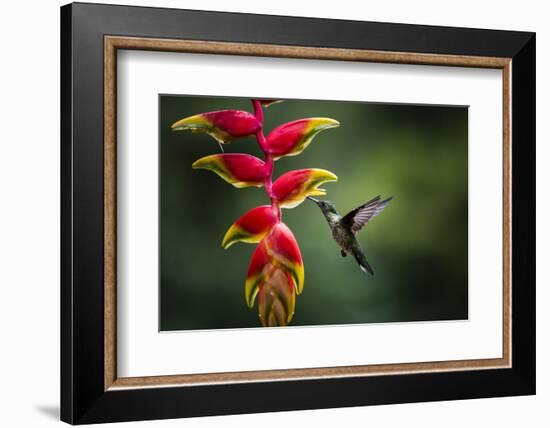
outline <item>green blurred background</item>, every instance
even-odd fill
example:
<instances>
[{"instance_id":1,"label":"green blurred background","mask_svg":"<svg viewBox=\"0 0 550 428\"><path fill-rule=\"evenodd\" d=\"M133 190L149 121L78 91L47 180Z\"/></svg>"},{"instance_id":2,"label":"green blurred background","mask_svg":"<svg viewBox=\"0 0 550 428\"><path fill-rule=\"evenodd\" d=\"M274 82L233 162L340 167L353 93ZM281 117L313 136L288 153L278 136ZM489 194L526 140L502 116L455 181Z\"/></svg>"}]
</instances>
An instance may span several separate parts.
<instances>
[{"instance_id":1,"label":"green blurred background","mask_svg":"<svg viewBox=\"0 0 550 428\"><path fill-rule=\"evenodd\" d=\"M282 123L306 117L329 117L340 121L341 127L321 132L301 155L276 161L274 179L287 170L312 167L328 169L339 177L339 182L322 185L343 214L378 194L395 197L386 209L358 234L375 274L374 278L362 272L351 257L342 258L318 206L307 200L295 209L283 210L283 220L293 231L301 248L305 269L305 290L296 298L296 310L291 326L308 325L467 319L468 315L468 174L468 113L466 107L380 104L332 101L288 100L265 109L264 134ZM169 330L259 327L257 308L249 309L244 300L244 282L254 245L239 243L224 251L219 245L228 227L250 208L268 203L263 188L236 189L210 171L191 169L192 162L201 157L220 152L218 144L209 135L170 131L170 125L178 119L198 113L222 109L252 110L249 99L239 98L160 95L160 330ZM245 138L224 146L225 152L243 152L262 157L254 138Z\"/></svg>"}]
</instances>

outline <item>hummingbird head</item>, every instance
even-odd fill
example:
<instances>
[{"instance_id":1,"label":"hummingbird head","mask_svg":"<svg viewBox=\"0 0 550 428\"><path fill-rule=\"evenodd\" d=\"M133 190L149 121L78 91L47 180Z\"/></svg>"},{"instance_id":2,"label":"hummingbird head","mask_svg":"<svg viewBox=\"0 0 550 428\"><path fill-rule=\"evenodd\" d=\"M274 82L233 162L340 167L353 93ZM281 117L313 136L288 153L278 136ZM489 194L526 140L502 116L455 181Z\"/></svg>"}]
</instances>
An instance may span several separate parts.
<instances>
[{"instance_id":1,"label":"hummingbird head","mask_svg":"<svg viewBox=\"0 0 550 428\"><path fill-rule=\"evenodd\" d=\"M325 215L330 213L337 214L337 210L335 205L332 201L326 200L320 200L310 197L307 198L311 200L317 204L321 210Z\"/></svg>"}]
</instances>

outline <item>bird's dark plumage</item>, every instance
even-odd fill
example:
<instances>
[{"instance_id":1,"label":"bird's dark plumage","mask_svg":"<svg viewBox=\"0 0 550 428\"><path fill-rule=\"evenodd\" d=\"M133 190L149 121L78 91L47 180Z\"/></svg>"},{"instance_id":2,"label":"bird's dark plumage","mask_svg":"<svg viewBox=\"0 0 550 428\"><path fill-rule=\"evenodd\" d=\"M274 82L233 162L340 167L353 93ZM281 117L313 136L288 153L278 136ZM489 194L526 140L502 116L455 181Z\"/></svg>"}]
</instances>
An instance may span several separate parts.
<instances>
[{"instance_id":1,"label":"bird's dark plumage","mask_svg":"<svg viewBox=\"0 0 550 428\"><path fill-rule=\"evenodd\" d=\"M360 248L357 249L353 249L352 251L353 255L359 266L363 272L367 272L371 274L371 275L375 275L373 270L369 264L364 253Z\"/></svg>"},{"instance_id":2,"label":"bird's dark plumage","mask_svg":"<svg viewBox=\"0 0 550 428\"><path fill-rule=\"evenodd\" d=\"M381 201L381 195L379 195L369 201L351 211L342 218L341 221L344 226L349 227L352 232L357 232L362 229L364 225L381 212L385 207L393 198L393 196Z\"/></svg>"},{"instance_id":3,"label":"bird's dark plumage","mask_svg":"<svg viewBox=\"0 0 550 428\"><path fill-rule=\"evenodd\" d=\"M371 220L383 210L393 197L382 200L380 195L351 211L343 217L339 214L335 206L332 202L319 200L309 197L309 199L315 202L319 207L323 213L331 229L333 238L340 247L343 258L348 254L352 254L362 270L373 275L375 274L368 262L359 242L355 235Z\"/></svg>"}]
</instances>

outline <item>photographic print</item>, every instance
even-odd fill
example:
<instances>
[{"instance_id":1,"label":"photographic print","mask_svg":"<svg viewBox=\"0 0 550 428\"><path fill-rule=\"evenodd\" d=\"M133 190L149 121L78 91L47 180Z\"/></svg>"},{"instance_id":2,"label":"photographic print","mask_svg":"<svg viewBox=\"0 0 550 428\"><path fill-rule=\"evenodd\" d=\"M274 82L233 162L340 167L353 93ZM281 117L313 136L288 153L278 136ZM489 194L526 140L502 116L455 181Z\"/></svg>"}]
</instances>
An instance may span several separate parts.
<instances>
[{"instance_id":1,"label":"photographic print","mask_svg":"<svg viewBox=\"0 0 550 428\"><path fill-rule=\"evenodd\" d=\"M526 32L137 7L77 3L61 7L61 101L60 418L71 424L131 421L444 400L530 395L536 393L535 280L535 34Z\"/></svg>"},{"instance_id":2,"label":"photographic print","mask_svg":"<svg viewBox=\"0 0 550 428\"><path fill-rule=\"evenodd\" d=\"M464 106L417 105L315 100L238 98L163 94L159 96L160 203L160 331L459 320L468 319L468 109Z\"/></svg>"}]
</instances>

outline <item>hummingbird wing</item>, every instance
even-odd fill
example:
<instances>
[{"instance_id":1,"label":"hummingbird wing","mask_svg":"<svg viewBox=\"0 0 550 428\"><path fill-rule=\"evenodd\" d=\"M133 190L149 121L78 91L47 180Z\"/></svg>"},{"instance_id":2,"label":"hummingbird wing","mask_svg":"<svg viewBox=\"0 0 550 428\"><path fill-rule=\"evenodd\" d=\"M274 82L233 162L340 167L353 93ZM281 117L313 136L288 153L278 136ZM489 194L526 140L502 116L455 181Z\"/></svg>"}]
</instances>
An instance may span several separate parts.
<instances>
[{"instance_id":1,"label":"hummingbird wing","mask_svg":"<svg viewBox=\"0 0 550 428\"><path fill-rule=\"evenodd\" d=\"M342 218L341 223L355 233L362 229L364 225L381 212L392 199L392 197L382 200L380 195L379 195L351 211Z\"/></svg>"}]
</instances>

